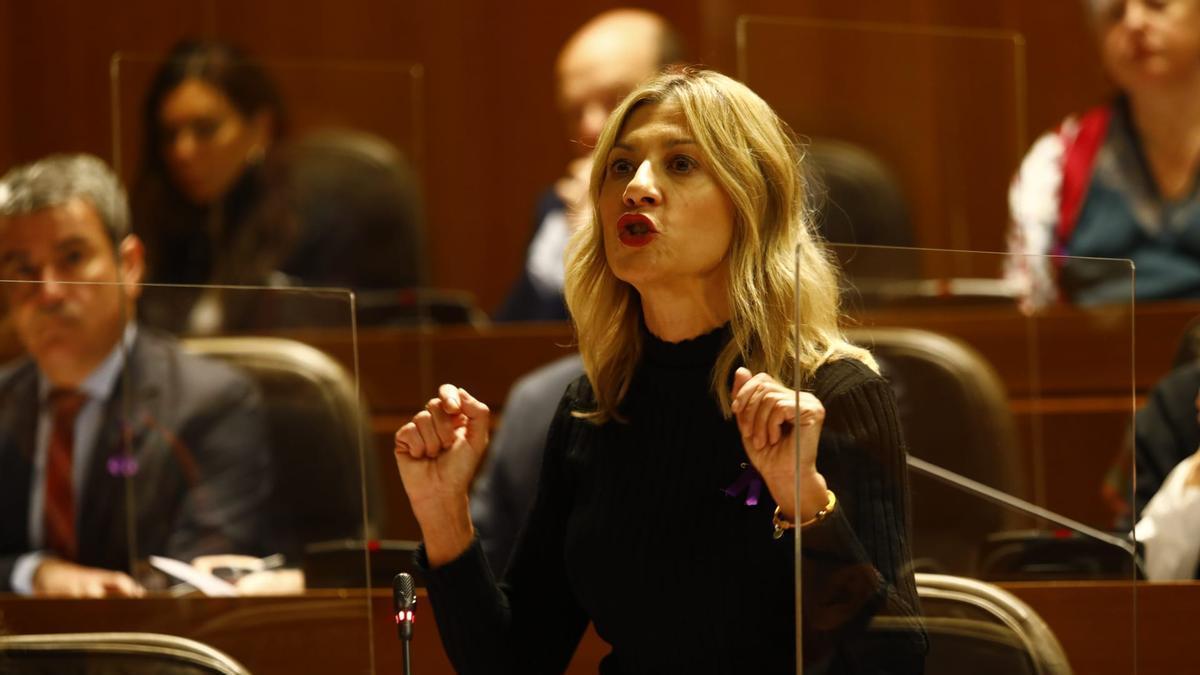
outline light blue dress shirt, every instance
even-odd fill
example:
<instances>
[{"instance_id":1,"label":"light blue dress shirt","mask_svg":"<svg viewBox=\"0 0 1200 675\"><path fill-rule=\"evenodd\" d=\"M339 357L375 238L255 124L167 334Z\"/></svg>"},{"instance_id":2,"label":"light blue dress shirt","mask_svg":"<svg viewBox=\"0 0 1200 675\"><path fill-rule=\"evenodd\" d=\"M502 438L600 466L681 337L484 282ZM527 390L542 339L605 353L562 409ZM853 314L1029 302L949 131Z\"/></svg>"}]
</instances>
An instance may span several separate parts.
<instances>
[{"instance_id":1,"label":"light blue dress shirt","mask_svg":"<svg viewBox=\"0 0 1200 675\"><path fill-rule=\"evenodd\" d=\"M72 479L76 502L76 521L88 470L103 422L103 415L122 370L127 350L131 349L137 333L136 324L130 323L126 327L122 344L117 344L96 369L84 381L78 389L88 397L75 421L72 461ZM39 372L39 410L30 501L28 527L30 542L34 550L19 557L13 567L10 586L19 594L32 594L34 574L47 552L39 549L43 543L45 472L52 423L50 407L47 402L52 386Z\"/></svg>"}]
</instances>

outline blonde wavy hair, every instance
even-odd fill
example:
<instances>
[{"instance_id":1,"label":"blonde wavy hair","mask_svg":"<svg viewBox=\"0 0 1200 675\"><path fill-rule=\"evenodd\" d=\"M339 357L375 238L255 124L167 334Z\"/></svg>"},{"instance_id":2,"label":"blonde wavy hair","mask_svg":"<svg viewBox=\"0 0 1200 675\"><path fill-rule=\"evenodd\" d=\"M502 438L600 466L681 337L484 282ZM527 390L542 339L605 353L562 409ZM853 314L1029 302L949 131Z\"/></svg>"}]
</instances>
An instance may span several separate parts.
<instances>
[{"instance_id":1,"label":"blonde wavy hair","mask_svg":"<svg viewBox=\"0 0 1200 675\"><path fill-rule=\"evenodd\" d=\"M611 114L598 141L590 180L591 222L575 232L568 247L565 295L586 373L594 391L597 409L575 413L598 424L619 417L617 412L642 354L640 299L634 287L616 277L607 263L598 206L609 154L631 114L641 106L672 101L681 107L693 137L704 153L706 165L735 206L734 232L728 253L731 339L720 354L712 372L711 387L727 418L730 414L730 384L733 370L743 364L754 372L766 372L787 383L798 375L802 387L822 364L836 358L856 358L877 369L870 353L845 341L839 326L840 309L837 273L823 244L811 229L801 151L789 127L750 88L718 72L690 67L672 67L635 89ZM796 283L797 255L800 283Z\"/></svg>"}]
</instances>

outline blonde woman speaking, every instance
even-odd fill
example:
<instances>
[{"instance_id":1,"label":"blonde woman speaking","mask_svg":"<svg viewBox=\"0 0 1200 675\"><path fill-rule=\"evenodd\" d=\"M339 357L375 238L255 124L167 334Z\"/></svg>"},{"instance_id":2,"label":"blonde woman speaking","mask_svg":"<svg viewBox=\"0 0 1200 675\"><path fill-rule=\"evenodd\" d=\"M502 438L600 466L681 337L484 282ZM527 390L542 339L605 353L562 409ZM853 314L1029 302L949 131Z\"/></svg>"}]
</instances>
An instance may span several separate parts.
<instances>
[{"instance_id":1,"label":"blonde woman speaking","mask_svg":"<svg viewBox=\"0 0 1200 675\"><path fill-rule=\"evenodd\" d=\"M839 333L836 275L809 226L799 149L787 128L764 102L742 84L712 71L677 67L640 86L613 112L597 145L590 186L594 215L572 238L565 291L586 373L564 393L548 436L537 498L502 582L494 581L469 520L468 487L488 444L489 408L462 388L444 384L423 411L396 433L396 462L423 535L427 583L445 648L461 673L550 673L564 670L589 620L612 649L601 664L601 673L776 673L796 670L794 529L803 529L804 672L921 673L926 646L909 561L905 452L892 395L869 354L845 341ZM883 613L900 618L898 631L867 632L867 621ZM801 376L799 395L784 383Z\"/></svg>"}]
</instances>

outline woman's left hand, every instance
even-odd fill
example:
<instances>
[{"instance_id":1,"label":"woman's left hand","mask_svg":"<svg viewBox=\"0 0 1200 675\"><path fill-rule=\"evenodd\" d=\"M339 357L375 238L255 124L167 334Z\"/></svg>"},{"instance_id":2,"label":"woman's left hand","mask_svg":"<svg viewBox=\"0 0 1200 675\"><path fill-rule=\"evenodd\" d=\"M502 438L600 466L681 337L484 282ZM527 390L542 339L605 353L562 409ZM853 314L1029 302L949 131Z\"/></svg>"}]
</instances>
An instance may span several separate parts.
<instances>
[{"instance_id":1,"label":"woman's left hand","mask_svg":"<svg viewBox=\"0 0 1200 675\"><path fill-rule=\"evenodd\" d=\"M820 401L810 393L791 390L766 373L753 374L744 367L736 370L732 391L732 410L736 417L745 450L753 465L761 475L784 516L797 522L808 520L826 505L825 481L816 468L818 444L826 411ZM802 504L796 505L794 489L797 466L799 470ZM798 448L799 458L797 463L793 448Z\"/></svg>"}]
</instances>

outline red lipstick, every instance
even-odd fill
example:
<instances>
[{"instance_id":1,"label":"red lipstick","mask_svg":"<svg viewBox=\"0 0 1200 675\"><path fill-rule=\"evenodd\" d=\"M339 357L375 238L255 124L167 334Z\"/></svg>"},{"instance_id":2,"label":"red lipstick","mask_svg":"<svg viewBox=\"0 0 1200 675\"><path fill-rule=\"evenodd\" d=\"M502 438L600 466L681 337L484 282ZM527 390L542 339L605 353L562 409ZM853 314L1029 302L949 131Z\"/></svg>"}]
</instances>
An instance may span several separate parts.
<instances>
[{"instance_id":1,"label":"red lipstick","mask_svg":"<svg viewBox=\"0 0 1200 675\"><path fill-rule=\"evenodd\" d=\"M632 247L642 247L649 243L658 234L658 230L646 215L639 213L626 213L620 217L617 223L618 237L622 244Z\"/></svg>"}]
</instances>

